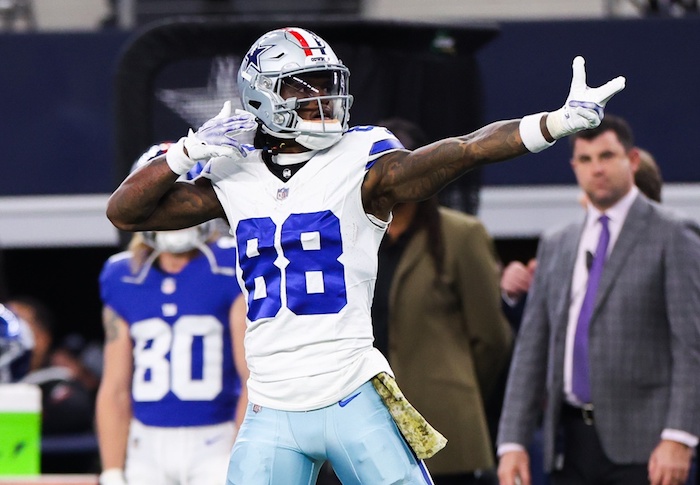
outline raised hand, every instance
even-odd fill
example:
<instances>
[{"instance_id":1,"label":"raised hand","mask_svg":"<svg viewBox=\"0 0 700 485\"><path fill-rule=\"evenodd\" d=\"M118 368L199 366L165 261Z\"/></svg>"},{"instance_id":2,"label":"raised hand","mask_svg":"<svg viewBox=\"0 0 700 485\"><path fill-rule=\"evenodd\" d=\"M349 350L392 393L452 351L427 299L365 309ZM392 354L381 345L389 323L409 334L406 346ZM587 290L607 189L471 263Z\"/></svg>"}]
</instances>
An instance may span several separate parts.
<instances>
[{"instance_id":1,"label":"raised hand","mask_svg":"<svg viewBox=\"0 0 700 485\"><path fill-rule=\"evenodd\" d=\"M209 145L228 146L235 148L240 152L241 156L246 156L235 137L241 133L255 129L257 126L254 115L246 111L237 109L231 116L231 102L227 100L219 114L206 122L200 127L194 135L197 139Z\"/></svg>"},{"instance_id":2,"label":"raised hand","mask_svg":"<svg viewBox=\"0 0 700 485\"><path fill-rule=\"evenodd\" d=\"M221 111L213 118L204 123L195 133L191 129L187 136L182 138L169 149L166 155L166 161L173 172L180 175L186 173L199 161L221 156L232 156L244 157L248 154L240 145L235 136L245 131L254 130L257 126L254 115L245 111L237 110L231 116L231 106L230 101L226 101Z\"/></svg>"},{"instance_id":3,"label":"raised hand","mask_svg":"<svg viewBox=\"0 0 700 485\"><path fill-rule=\"evenodd\" d=\"M564 106L555 112L549 113L546 124L548 130L554 139L558 139L584 129L596 128L604 116L604 107L611 98L625 87L625 78L620 76L597 88L590 88L586 84L585 60L580 55L573 60L572 69L573 73L570 91Z\"/></svg>"}]
</instances>

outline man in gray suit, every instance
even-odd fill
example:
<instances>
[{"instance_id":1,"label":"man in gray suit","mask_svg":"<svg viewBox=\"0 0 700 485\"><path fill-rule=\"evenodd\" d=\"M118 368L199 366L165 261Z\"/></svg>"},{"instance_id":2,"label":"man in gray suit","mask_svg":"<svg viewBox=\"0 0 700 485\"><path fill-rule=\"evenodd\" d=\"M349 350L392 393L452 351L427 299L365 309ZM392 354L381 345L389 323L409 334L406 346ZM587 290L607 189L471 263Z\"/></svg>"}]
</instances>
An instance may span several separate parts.
<instances>
[{"instance_id":1,"label":"man in gray suit","mask_svg":"<svg viewBox=\"0 0 700 485\"><path fill-rule=\"evenodd\" d=\"M512 362L498 437L500 485L530 484L528 447L539 418L543 415L544 465L554 484L680 484L686 480L700 430L700 227L694 222L670 213L638 192L633 177L640 161L631 130L623 119L607 114L598 128L571 136L573 155L571 163L579 185L589 199L585 219L543 237L538 247L538 264Z\"/></svg>"}]
</instances>

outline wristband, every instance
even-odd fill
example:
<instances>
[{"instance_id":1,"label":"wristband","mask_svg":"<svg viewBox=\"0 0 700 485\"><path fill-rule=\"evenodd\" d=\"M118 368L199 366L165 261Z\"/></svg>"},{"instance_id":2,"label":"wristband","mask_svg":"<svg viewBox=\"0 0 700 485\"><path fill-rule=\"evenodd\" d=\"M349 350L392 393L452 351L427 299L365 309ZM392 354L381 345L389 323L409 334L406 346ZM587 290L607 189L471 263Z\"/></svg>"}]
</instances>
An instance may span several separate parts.
<instances>
[{"instance_id":1,"label":"wristband","mask_svg":"<svg viewBox=\"0 0 700 485\"><path fill-rule=\"evenodd\" d=\"M530 152L535 153L542 151L547 148L551 147L555 142L551 142L547 141L542 133L540 126L540 121L542 117L548 113L545 112L525 116L521 119L519 127L520 136L523 143Z\"/></svg>"},{"instance_id":2,"label":"wristband","mask_svg":"<svg viewBox=\"0 0 700 485\"><path fill-rule=\"evenodd\" d=\"M190 171L195 164L195 161L185 154L184 149L184 144L187 137L182 137L166 151L166 161L171 170L178 175L182 175Z\"/></svg>"},{"instance_id":3,"label":"wristband","mask_svg":"<svg viewBox=\"0 0 700 485\"><path fill-rule=\"evenodd\" d=\"M99 485L126 485L126 482L123 470L119 468L111 468L102 472L99 477Z\"/></svg>"},{"instance_id":4,"label":"wristband","mask_svg":"<svg viewBox=\"0 0 700 485\"><path fill-rule=\"evenodd\" d=\"M546 125L549 132L553 138L558 139L578 131L578 129L571 127L566 125L566 121L570 120L569 116L566 112L566 107L563 107L549 114L546 121Z\"/></svg>"}]
</instances>

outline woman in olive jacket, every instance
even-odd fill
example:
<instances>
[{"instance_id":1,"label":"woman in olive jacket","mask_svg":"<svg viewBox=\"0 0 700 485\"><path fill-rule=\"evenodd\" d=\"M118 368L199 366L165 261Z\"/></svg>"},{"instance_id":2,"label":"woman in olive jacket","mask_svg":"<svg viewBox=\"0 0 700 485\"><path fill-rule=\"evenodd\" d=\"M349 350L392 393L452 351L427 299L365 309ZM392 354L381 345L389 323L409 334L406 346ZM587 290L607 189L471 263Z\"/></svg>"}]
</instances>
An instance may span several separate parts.
<instances>
[{"instance_id":1,"label":"woman in olive jacket","mask_svg":"<svg viewBox=\"0 0 700 485\"><path fill-rule=\"evenodd\" d=\"M426 201L396 206L393 211L393 218L379 252L379 267L373 310L375 345L384 352L408 401L439 431L448 439L447 446L426 462L436 485L452 483L479 483L479 477L494 476L494 450L487 423L484 403L497 388L501 374L509 362L513 338L511 329L502 312L499 284L499 265L492 239L478 219L458 211L439 206L436 197ZM409 150L416 136L407 131L405 122L383 122Z\"/></svg>"}]
</instances>

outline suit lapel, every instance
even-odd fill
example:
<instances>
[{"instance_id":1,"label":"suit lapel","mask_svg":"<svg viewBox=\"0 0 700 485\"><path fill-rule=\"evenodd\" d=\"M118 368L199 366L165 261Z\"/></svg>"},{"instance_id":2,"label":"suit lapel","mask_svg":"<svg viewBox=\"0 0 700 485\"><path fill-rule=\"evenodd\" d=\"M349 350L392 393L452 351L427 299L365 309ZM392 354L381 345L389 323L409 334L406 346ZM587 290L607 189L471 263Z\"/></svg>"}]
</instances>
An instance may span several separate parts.
<instances>
[{"instance_id":1,"label":"suit lapel","mask_svg":"<svg viewBox=\"0 0 700 485\"><path fill-rule=\"evenodd\" d=\"M551 271L551 280L547 282L547 288L541 291L552 292L552 298L547 300L552 302L550 325L551 338L555 341L554 347L555 351L552 364L554 371L552 378L557 382L561 382L563 378L565 342L568 322L572 287L572 277L579 243L584 225L582 221L578 224L573 224L567 229L559 240L554 243L555 266ZM537 271L543 270L543 266L539 266Z\"/></svg>"},{"instance_id":2,"label":"suit lapel","mask_svg":"<svg viewBox=\"0 0 700 485\"><path fill-rule=\"evenodd\" d=\"M647 225L647 220L650 212L648 203L643 198L638 196L633 203L627 215L619 236L605 265L601 278L596 297L596 301L591 319L593 320L606 300L610 292L612 285L619 274L631 252L634 247L643 236L643 232Z\"/></svg>"},{"instance_id":3,"label":"suit lapel","mask_svg":"<svg viewBox=\"0 0 700 485\"><path fill-rule=\"evenodd\" d=\"M566 233L562 239L561 246L560 256L556 270L557 272L553 283L557 286L559 293L555 315L559 316L555 321L562 324L556 327L563 330L565 335L568 318L571 296L573 273L579 244L584 226L584 221L579 224L573 225Z\"/></svg>"}]
</instances>

